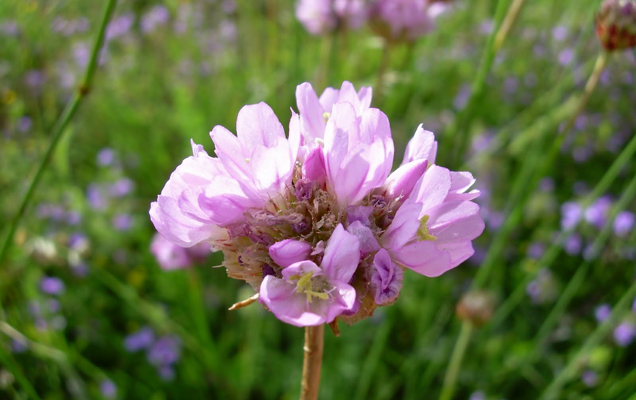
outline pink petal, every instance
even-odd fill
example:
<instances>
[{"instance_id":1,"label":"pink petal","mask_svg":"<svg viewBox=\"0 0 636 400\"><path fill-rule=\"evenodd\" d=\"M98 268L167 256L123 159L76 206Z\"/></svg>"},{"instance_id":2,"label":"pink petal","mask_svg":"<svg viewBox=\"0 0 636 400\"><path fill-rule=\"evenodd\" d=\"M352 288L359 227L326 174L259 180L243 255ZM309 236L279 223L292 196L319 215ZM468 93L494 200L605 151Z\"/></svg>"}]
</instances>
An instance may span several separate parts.
<instances>
[{"instance_id":1,"label":"pink petal","mask_svg":"<svg viewBox=\"0 0 636 400\"><path fill-rule=\"evenodd\" d=\"M426 170L428 164L427 160L416 160L401 166L388 176L384 185L387 195L393 198L401 197L406 198L410 195L416 183L422 176L422 175Z\"/></svg>"},{"instance_id":2,"label":"pink petal","mask_svg":"<svg viewBox=\"0 0 636 400\"><path fill-rule=\"evenodd\" d=\"M406 204L399 208L391 224L381 237L383 247L390 249L398 249L402 247L411 240L414 239L420 226L419 213L421 209L421 205L418 203L414 203L410 204Z\"/></svg>"},{"instance_id":3,"label":"pink petal","mask_svg":"<svg viewBox=\"0 0 636 400\"><path fill-rule=\"evenodd\" d=\"M327 311L325 317L325 322L328 323L332 322L335 318L343 313L343 312L352 310L355 304L356 294L355 289L347 283L341 282L332 282L335 289L332 293L332 302L323 301L322 303L327 303L328 305Z\"/></svg>"},{"instance_id":4,"label":"pink petal","mask_svg":"<svg viewBox=\"0 0 636 400\"><path fill-rule=\"evenodd\" d=\"M325 317L313 313L307 312L307 298L305 294L296 292L296 285L268 274L260 285L260 291L259 302L266 305L275 316L282 321L299 327L320 325L325 322Z\"/></svg>"},{"instance_id":5,"label":"pink petal","mask_svg":"<svg viewBox=\"0 0 636 400\"><path fill-rule=\"evenodd\" d=\"M321 105L323 110L323 112L330 113L332 112L332 107L336 102L338 98L339 90L329 87L324 90L319 99Z\"/></svg>"},{"instance_id":6,"label":"pink petal","mask_svg":"<svg viewBox=\"0 0 636 400\"><path fill-rule=\"evenodd\" d=\"M251 149L259 146L263 146L267 148L276 147L280 141L286 139L283 127L271 108L265 103L262 102L258 104L244 106L239 112L237 118L237 134L240 145L243 149Z\"/></svg>"},{"instance_id":7,"label":"pink petal","mask_svg":"<svg viewBox=\"0 0 636 400\"><path fill-rule=\"evenodd\" d=\"M402 165L417 160L427 160L429 164L434 164L435 162L437 148L437 144L433 133L423 129L421 124L417 129L413 137L407 145L404 158Z\"/></svg>"},{"instance_id":8,"label":"pink petal","mask_svg":"<svg viewBox=\"0 0 636 400\"><path fill-rule=\"evenodd\" d=\"M422 211L420 214L420 218L425 215L427 210L442 203L448 194L451 184L450 171L447 169L433 164L424 174L413 190L409 198L409 202L415 201L416 202L422 203Z\"/></svg>"},{"instance_id":9,"label":"pink petal","mask_svg":"<svg viewBox=\"0 0 636 400\"><path fill-rule=\"evenodd\" d=\"M326 175L325 166L325 162L322 150L320 147L316 147L310 151L305 160L303 164L302 169L303 177L310 180L316 182L321 188L325 183Z\"/></svg>"},{"instance_id":10,"label":"pink petal","mask_svg":"<svg viewBox=\"0 0 636 400\"><path fill-rule=\"evenodd\" d=\"M450 243L446 243L442 245L438 244L438 248L448 253L450 257L450 268L454 268L469 258L474 254L474 251L471 240L467 240L465 241L458 241Z\"/></svg>"},{"instance_id":11,"label":"pink petal","mask_svg":"<svg viewBox=\"0 0 636 400\"><path fill-rule=\"evenodd\" d=\"M349 282L355 271L360 260L359 246L359 241L356 236L346 232L342 224L338 224L327 244L321 265L327 277L332 281Z\"/></svg>"},{"instance_id":12,"label":"pink petal","mask_svg":"<svg viewBox=\"0 0 636 400\"><path fill-rule=\"evenodd\" d=\"M302 83L296 87L296 99L299 112L301 116L301 130L306 144L314 142L316 138L323 138L326 125L325 120L323 115L324 111L312 86L308 83Z\"/></svg>"},{"instance_id":13,"label":"pink petal","mask_svg":"<svg viewBox=\"0 0 636 400\"><path fill-rule=\"evenodd\" d=\"M215 145L215 152L230 176L239 181L246 181L250 179L251 171L251 167L249 164L249 155L244 153L239 143L238 138L225 128L221 126L215 126L210 133L210 135Z\"/></svg>"},{"instance_id":14,"label":"pink petal","mask_svg":"<svg viewBox=\"0 0 636 400\"><path fill-rule=\"evenodd\" d=\"M287 239L272 245L269 249L269 254L276 264L284 268L289 266L294 263L307 260L312 250L311 244L291 239Z\"/></svg>"},{"instance_id":15,"label":"pink petal","mask_svg":"<svg viewBox=\"0 0 636 400\"><path fill-rule=\"evenodd\" d=\"M420 241L408 245L398 250L392 252L393 259L412 270L428 277L437 277L455 266L451 262L451 258L449 253L439 250L433 241Z\"/></svg>"},{"instance_id":16,"label":"pink petal","mask_svg":"<svg viewBox=\"0 0 636 400\"><path fill-rule=\"evenodd\" d=\"M475 203L467 201L465 202L446 202L429 210L428 211L429 218L428 225L430 233L438 238L438 241L444 241L471 240L479 236L484 230L484 223L479 213L479 206Z\"/></svg>"}]
</instances>

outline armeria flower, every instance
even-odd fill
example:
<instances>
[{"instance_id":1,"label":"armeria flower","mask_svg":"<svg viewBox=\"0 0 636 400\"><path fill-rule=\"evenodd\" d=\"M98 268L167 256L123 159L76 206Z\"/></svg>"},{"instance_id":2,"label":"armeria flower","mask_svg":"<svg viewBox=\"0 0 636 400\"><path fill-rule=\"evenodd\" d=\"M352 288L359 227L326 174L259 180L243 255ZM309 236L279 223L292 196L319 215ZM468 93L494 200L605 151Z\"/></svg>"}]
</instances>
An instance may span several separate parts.
<instances>
[{"instance_id":1,"label":"armeria flower","mask_svg":"<svg viewBox=\"0 0 636 400\"><path fill-rule=\"evenodd\" d=\"M449 7L441 1L429 0L377 0L371 5L370 16L371 26L375 32L390 42L415 41L420 37L429 33L435 28L435 19Z\"/></svg>"},{"instance_id":2,"label":"armeria flower","mask_svg":"<svg viewBox=\"0 0 636 400\"><path fill-rule=\"evenodd\" d=\"M153 238L150 247L151 252L155 257L160 267L165 270L171 270L185 268L189 267L194 264L204 261L210 253L210 246L205 243L200 243L188 248L186 248L176 245L164 238L161 234L157 233Z\"/></svg>"},{"instance_id":3,"label":"armeria flower","mask_svg":"<svg viewBox=\"0 0 636 400\"><path fill-rule=\"evenodd\" d=\"M605 0L602 4L600 10L596 16L595 20L596 32L602 46L608 51L621 50L636 47L636 1L632 0Z\"/></svg>"},{"instance_id":4,"label":"armeria flower","mask_svg":"<svg viewBox=\"0 0 636 400\"><path fill-rule=\"evenodd\" d=\"M479 194L477 190L467 191L475 181L470 173L450 171L435 164L437 145L433 134L420 126L407 146L402 165L391 174L394 150L388 118L380 110L370 107L371 88L356 89L346 81L339 90L329 88L319 98L309 83L301 84L295 91L300 114L292 113L288 137L270 108L263 103L244 107L238 114L236 137L222 127L215 127L211 134L216 146L216 157L210 157L201 146L193 144L193 153L173 173L150 211L151 219L162 236L176 245L188 247L204 242L223 252L228 276L248 282L260 296L259 301L283 321L299 327L333 322L337 318L351 324L371 315L377 306L393 304L399 296L406 268L430 277L437 276L455 267L473 254L472 241L485 229L477 206L473 201Z\"/></svg>"},{"instance_id":5,"label":"armeria flower","mask_svg":"<svg viewBox=\"0 0 636 400\"><path fill-rule=\"evenodd\" d=\"M296 7L296 17L311 34L316 35L321 35L342 27L354 30L362 26L366 20L367 14L367 6L364 0L299 0Z\"/></svg>"}]
</instances>

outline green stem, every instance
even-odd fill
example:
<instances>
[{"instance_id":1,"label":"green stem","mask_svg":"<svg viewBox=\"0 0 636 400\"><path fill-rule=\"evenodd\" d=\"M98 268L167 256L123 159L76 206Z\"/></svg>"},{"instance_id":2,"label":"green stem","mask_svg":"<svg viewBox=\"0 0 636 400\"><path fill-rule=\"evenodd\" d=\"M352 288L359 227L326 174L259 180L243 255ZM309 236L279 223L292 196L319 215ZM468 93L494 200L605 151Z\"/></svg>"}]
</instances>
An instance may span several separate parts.
<instances>
[{"instance_id":1,"label":"green stem","mask_svg":"<svg viewBox=\"0 0 636 400\"><path fill-rule=\"evenodd\" d=\"M448 368L446 372L439 400L449 400L453 397L455 390L458 376L462 361L468 344L470 340L471 334L473 328L472 323L468 321L464 321L462 324L459 336L454 348Z\"/></svg>"},{"instance_id":2,"label":"green stem","mask_svg":"<svg viewBox=\"0 0 636 400\"><path fill-rule=\"evenodd\" d=\"M316 326L309 326L305 327L305 335L303 369L301 385L301 391L300 400L317 400L319 390L324 341L324 324Z\"/></svg>"},{"instance_id":3,"label":"green stem","mask_svg":"<svg viewBox=\"0 0 636 400\"><path fill-rule=\"evenodd\" d=\"M496 53L502 46L520 11L525 1L526 0L514 0L509 8L503 21L501 27L497 32L494 41L493 48Z\"/></svg>"},{"instance_id":4,"label":"green stem","mask_svg":"<svg viewBox=\"0 0 636 400\"><path fill-rule=\"evenodd\" d=\"M561 318L570 302L584 281L592 260L594 260L606 243L611 235L613 228L613 223L617 215L627 207L636 196L636 175L629 184L618 201L611 210L607 222L601 231L596 237L592 244L591 252L586 255L587 260L579 267L577 273L570 281L557 302L546 319L545 319L536 336L535 346L533 346L534 360L538 355L540 349L544 347L550 332Z\"/></svg>"},{"instance_id":5,"label":"green stem","mask_svg":"<svg viewBox=\"0 0 636 400\"><path fill-rule=\"evenodd\" d=\"M496 35L507 13L509 0L498 0L494 20L495 28L490 35L481 59L479 67L471 86L471 92L465 108L457 117L456 121L450 129L449 135L455 142L455 148L454 161L459 160L465 151L469 137L470 127L474 114L475 105L478 104L484 90L487 76L494 61L497 51L494 46Z\"/></svg>"},{"instance_id":6,"label":"green stem","mask_svg":"<svg viewBox=\"0 0 636 400\"><path fill-rule=\"evenodd\" d=\"M31 199L52 156L57 146L64 134L68 125L76 113L82 101L90 91L90 87L97 67L99 54L103 43L105 31L108 24L114 11L117 0L108 0L103 12L101 23L95 40L90 59L85 71L83 80L75 93L56 122L51 132L52 139L35 175L31 181L18 209L18 212L10 225L8 233L3 243L0 253L0 263L1 265L11 245L18 225L25 213Z\"/></svg>"},{"instance_id":7,"label":"green stem","mask_svg":"<svg viewBox=\"0 0 636 400\"><path fill-rule=\"evenodd\" d=\"M529 195L536 186L540 179L545 175L555 160L566 134L573 125L575 120L585 107L597 84L608 58L608 53L602 52L599 56L582 95L577 99L575 111L571 115L561 133L553 140L547 155L538 162L525 161L522 166L522 170L518 175L514 184L506 209L512 210L506 214L504 226L497 233L482 265L473 282L473 287L482 287L488 279L491 272L504 249L510 234L520 218L524 207ZM540 166L540 172L533 174L535 166ZM540 149L540 145L537 140L534 149Z\"/></svg>"},{"instance_id":8,"label":"green stem","mask_svg":"<svg viewBox=\"0 0 636 400\"><path fill-rule=\"evenodd\" d=\"M22 388L27 394L30 399L41 400L41 397L37 393L35 389L18 364L12 358L10 354L6 353L4 347L0 345L0 364L7 368L10 371Z\"/></svg>"},{"instance_id":9,"label":"green stem","mask_svg":"<svg viewBox=\"0 0 636 400\"><path fill-rule=\"evenodd\" d=\"M569 361L565 367L561 370L542 394L539 400L551 400L557 398L564 384L571 379L580 367L582 360L586 358L591 351L605 338L615 324L618 322L619 318L632 301L636 294L636 281L625 293L614 307L612 312L608 318L594 330L577 353Z\"/></svg>"},{"instance_id":10,"label":"green stem","mask_svg":"<svg viewBox=\"0 0 636 400\"><path fill-rule=\"evenodd\" d=\"M633 158L636 153L636 137L635 135L619 155L588 196L581 202L581 208L586 209L604 193L606 193L608 189L615 180L623 167ZM496 327L503 321L522 300L525 293L525 287L530 280L534 279L534 273L525 278L503 304L499 307L492 320L491 327ZM550 246L536 264L547 267L552 264L558 255L563 244L576 230L581 223L579 220L574 226L559 235L555 241Z\"/></svg>"}]
</instances>

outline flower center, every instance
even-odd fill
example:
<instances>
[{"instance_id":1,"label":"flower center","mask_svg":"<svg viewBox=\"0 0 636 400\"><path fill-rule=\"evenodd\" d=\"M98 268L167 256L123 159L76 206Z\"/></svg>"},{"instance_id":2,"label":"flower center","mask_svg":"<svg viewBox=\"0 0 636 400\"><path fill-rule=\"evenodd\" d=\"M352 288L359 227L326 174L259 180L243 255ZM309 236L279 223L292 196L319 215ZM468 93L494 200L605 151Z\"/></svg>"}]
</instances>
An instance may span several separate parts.
<instances>
[{"instance_id":1,"label":"flower center","mask_svg":"<svg viewBox=\"0 0 636 400\"><path fill-rule=\"evenodd\" d=\"M420 220L420 227L417 233L418 236L420 240L425 241L433 241L437 240L437 237L431 234L430 234L428 226L425 224L429 221L429 217L430 216L426 215Z\"/></svg>"},{"instance_id":2,"label":"flower center","mask_svg":"<svg viewBox=\"0 0 636 400\"><path fill-rule=\"evenodd\" d=\"M294 280L298 279L297 280L297 287L296 292L306 294L308 302L311 303L312 301L312 297L316 297L321 300L328 300L330 297L328 293L317 291L313 289L324 290L324 281L322 282L318 281L318 279L313 279L313 272L306 272L301 276L295 275L290 278ZM314 283L318 283L317 288L314 288Z\"/></svg>"}]
</instances>

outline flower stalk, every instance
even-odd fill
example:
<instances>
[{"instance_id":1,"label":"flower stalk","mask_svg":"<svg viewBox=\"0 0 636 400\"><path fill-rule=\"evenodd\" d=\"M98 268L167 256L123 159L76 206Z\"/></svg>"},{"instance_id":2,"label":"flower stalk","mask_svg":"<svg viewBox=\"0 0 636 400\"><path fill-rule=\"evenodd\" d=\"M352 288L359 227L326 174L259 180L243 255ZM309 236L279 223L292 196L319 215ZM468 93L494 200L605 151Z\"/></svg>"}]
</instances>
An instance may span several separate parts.
<instances>
[{"instance_id":1,"label":"flower stalk","mask_svg":"<svg viewBox=\"0 0 636 400\"><path fill-rule=\"evenodd\" d=\"M304 352L303 369L301 385L301 391L300 400L316 400L318 397L324 340L324 324L316 326L309 326L305 327L305 343L303 348Z\"/></svg>"},{"instance_id":2,"label":"flower stalk","mask_svg":"<svg viewBox=\"0 0 636 400\"><path fill-rule=\"evenodd\" d=\"M53 127L51 134L52 139L36 173L29 186L20 204L18 211L9 228L8 234L5 238L0 251L0 264L4 258L11 244L18 225L24 214L46 168L58 144L66 131L66 128L74 116L83 100L90 91L90 87L98 64L99 53L103 45L107 25L111 18L116 6L117 0L109 0L105 6L102 18L94 44L89 61L86 68L83 79L76 92L65 108Z\"/></svg>"},{"instance_id":3,"label":"flower stalk","mask_svg":"<svg viewBox=\"0 0 636 400\"><path fill-rule=\"evenodd\" d=\"M473 324L469 320L465 320L462 324L459 337L455 345L448 368L446 372L439 400L449 400L453 397L455 390L458 376L465 352L470 339L473 328Z\"/></svg>"}]
</instances>

